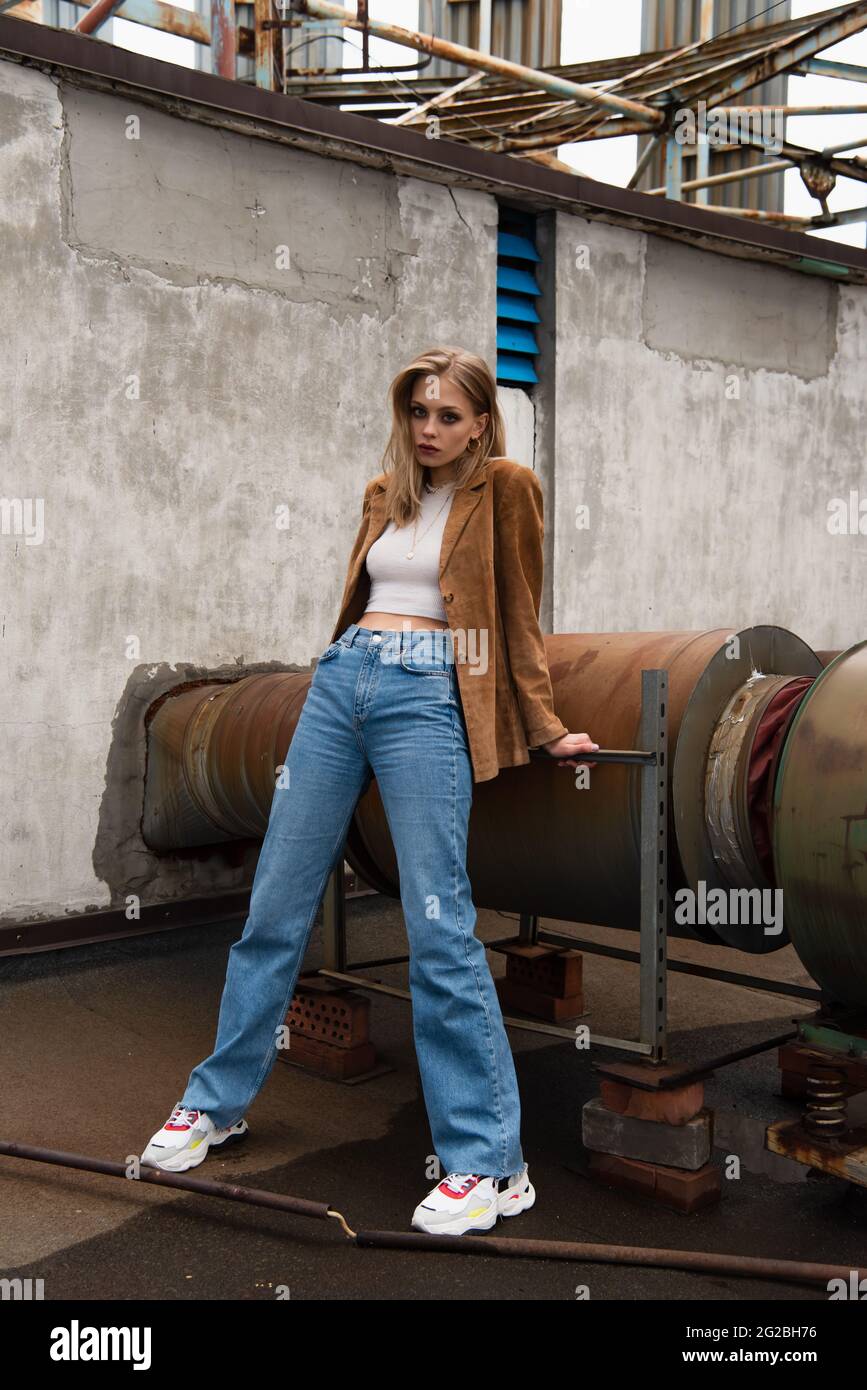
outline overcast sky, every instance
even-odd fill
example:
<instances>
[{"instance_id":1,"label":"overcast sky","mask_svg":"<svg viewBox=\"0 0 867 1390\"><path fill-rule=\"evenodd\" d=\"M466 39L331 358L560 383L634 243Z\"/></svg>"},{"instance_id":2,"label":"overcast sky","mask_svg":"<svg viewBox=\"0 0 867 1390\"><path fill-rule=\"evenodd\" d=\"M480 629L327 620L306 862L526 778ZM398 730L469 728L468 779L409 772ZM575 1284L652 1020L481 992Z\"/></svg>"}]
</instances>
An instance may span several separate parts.
<instances>
[{"instance_id":1,"label":"overcast sky","mask_svg":"<svg viewBox=\"0 0 867 1390\"><path fill-rule=\"evenodd\" d=\"M640 52L641 0L562 0L563 20L560 61L566 64ZM624 186L635 167L636 137L630 137L566 145L560 148L559 157L593 178ZM818 149L863 135L865 144L853 152L867 157L867 113L860 115L817 117L788 117L786 131L792 143ZM104 38L129 49L192 67L195 43L116 18L101 31ZM812 76L788 78L788 105L867 103L867 84ZM409 28L418 28L419 0L369 0L370 16ZM821 209L806 190L796 168L785 173L785 210L800 215L814 215ZM831 210L867 206L867 185L848 179L840 179L828 200ZM867 30L825 51L822 56L867 67ZM372 61L403 63L410 61L408 49L372 38L370 48ZM865 246L865 222L818 232L811 235ZM838 0L792 0L792 16L798 17L832 8ZM360 33L347 29L345 66L359 62ZM174 0L177 5L193 9L192 1Z\"/></svg>"}]
</instances>

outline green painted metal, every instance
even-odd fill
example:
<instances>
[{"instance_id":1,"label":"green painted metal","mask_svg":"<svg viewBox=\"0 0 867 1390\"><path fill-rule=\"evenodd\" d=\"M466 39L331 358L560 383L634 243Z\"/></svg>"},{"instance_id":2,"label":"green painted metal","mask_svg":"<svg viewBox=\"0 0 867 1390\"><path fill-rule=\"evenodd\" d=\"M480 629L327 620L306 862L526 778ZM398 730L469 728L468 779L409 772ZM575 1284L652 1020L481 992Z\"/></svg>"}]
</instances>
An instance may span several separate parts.
<instances>
[{"instance_id":1,"label":"green painted metal","mask_svg":"<svg viewBox=\"0 0 867 1390\"><path fill-rule=\"evenodd\" d=\"M841 1053L847 1056L867 1058L867 1037L847 1031L845 1026L839 1028L831 1027L806 1019L798 1020L798 1037L806 1044ZM860 1020L863 1024L863 1014Z\"/></svg>"},{"instance_id":2,"label":"green painted metal","mask_svg":"<svg viewBox=\"0 0 867 1390\"><path fill-rule=\"evenodd\" d=\"M800 257L792 267L806 273L813 273L824 276L831 275L845 278L848 274L848 269L834 263L812 258Z\"/></svg>"}]
</instances>

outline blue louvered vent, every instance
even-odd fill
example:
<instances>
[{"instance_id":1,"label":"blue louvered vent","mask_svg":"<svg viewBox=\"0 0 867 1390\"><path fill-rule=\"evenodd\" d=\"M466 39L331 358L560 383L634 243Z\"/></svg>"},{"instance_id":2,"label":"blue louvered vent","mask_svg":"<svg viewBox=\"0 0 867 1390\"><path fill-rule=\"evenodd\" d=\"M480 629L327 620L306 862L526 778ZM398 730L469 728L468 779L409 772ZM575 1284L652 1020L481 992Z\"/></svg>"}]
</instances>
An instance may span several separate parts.
<instances>
[{"instance_id":1,"label":"blue louvered vent","mask_svg":"<svg viewBox=\"0 0 867 1390\"><path fill-rule=\"evenodd\" d=\"M498 232L497 295L497 383L526 386L538 382L534 361L540 351L533 326L541 322L535 301L542 291L536 277L535 265L542 260L535 246L535 216L501 207Z\"/></svg>"}]
</instances>

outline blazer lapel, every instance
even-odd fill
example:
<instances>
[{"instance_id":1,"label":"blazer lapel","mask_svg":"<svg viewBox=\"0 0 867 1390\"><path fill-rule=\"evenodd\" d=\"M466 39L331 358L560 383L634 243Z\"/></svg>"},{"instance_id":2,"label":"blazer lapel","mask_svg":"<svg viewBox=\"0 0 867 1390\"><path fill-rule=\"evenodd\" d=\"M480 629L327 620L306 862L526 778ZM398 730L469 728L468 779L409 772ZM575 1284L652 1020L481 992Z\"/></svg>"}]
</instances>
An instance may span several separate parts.
<instances>
[{"instance_id":1,"label":"blazer lapel","mask_svg":"<svg viewBox=\"0 0 867 1390\"><path fill-rule=\"evenodd\" d=\"M487 462L482 469L479 477L468 487L460 489L455 493L447 516L440 549L439 574L441 578L453 550L469 519L482 498L487 481L488 467Z\"/></svg>"}]
</instances>

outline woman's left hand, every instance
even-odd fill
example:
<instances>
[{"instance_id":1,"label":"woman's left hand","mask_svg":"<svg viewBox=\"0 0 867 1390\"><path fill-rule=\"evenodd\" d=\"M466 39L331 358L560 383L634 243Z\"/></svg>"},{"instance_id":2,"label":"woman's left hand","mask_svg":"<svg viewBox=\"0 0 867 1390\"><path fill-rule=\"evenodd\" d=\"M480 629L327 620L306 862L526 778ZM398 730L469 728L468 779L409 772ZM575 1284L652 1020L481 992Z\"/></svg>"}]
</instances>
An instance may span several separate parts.
<instances>
[{"instance_id":1,"label":"woman's left hand","mask_svg":"<svg viewBox=\"0 0 867 1390\"><path fill-rule=\"evenodd\" d=\"M542 745L546 752L553 756L558 758L558 766L568 766L577 767L581 766L596 767L596 762L578 762L573 758L569 758L567 754L582 752L593 751L599 748L598 744L592 741L588 733L568 733L559 738Z\"/></svg>"}]
</instances>

